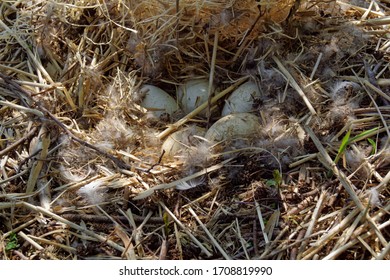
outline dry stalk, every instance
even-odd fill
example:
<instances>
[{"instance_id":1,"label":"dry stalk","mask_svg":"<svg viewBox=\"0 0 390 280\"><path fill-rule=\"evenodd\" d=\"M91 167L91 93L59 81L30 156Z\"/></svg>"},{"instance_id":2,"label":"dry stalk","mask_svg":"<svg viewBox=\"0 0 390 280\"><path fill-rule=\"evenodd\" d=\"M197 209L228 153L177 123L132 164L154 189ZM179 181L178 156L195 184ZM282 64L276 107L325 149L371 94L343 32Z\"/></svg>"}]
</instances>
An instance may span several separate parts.
<instances>
[{"instance_id":1,"label":"dry stalk","mask_svg":"<svg viewBox=\"0 0 390 280\"><path fill-rule=\"evenodd\" d=\"M355 239L348 242L348 243L343 246L332 252L328 255L323 258L323 260L328 260L335 259L341 254L358 243L359 241L357 238ZM364 234L359 237L364 240L365 239L369 237L372 237L374 234L371 229L371 231L367 232ZM390 221L388 221L378 226L379 229L381 229L385 228L390 225Z\"/></svg>"},{"instance_id":2,"label":"dry stalk","mask_svg":"<svg viewBox=\"0 0 390 280\"><path fill-rule=\"evenodd\" d=\"M344 173L340 170L338 168L322 145L321 143L314 133L309 127L305 126L304 128L311 138L319 151L322 157L325 161L326 167L331 169L338 178L346 191L354 202L357 207L358 207L359 211L364 212L366 208L364 206L357 195L354 190L353 184L351 182ZM375 223L370 216L367 215L366 219L367 219L370 225L375 231L378 237L384 246L386 246L387 242L378 229Z\"/></svg>"},{"instance_id":3,"label":"dry stalk","mask_svg":"<svg viewBox=\"0 0 390 280\"><path fill-rule=\"evenodd\" d=\"M232 259L225 251L217 241L207 228L202 222L199 218L197 214L195 212L190 206L188 209L191 214L196 220L201 227L205 232L210 239L211 244L213 244L227 261Z\"/></svg>"},{"instance_id":4,"label":"dry stalk","mask_svg":"<svg viewBox=\"0 0 390 280\"><path fill-rule=\"evenodd\" d=\"M49 118L71 138L72 140L77 142L84 146L89 148L93 150L114 162L119 168L126 169L131 169L131 166L116 157L81 139L76 136L60 121L49 111L45 107L39 103L34 101L31 97L31 94L22 88L9 77L0 73L0 77L10 85L13 89L17 90L20 95L26 98L40 110L45 116ZM32 172L33 176L37 176L36 171L41 164L40 163L33 173ZM147 170L135 167L139 171L147 172ZM43 118L41 122L46 122ZM33 181L30 182L34 183Z\"/></svg>"},{"instance_id":5,"label":"dry stalk","mask_svg":"<svg viewBox=\"0 0 390 280\"><path fill-rule=\"evenodd\" d=\"M20 145L22 145L25 141L30 139L36 132L37 131L37 127L33 127L27 134L18 140L14 142L14 143L10 145L6 148L0 151L0 157L1 157L9 153L14 150ZM1 185L1 181L0 183Z\"/></svg>"},{"instance_id":6,"label":"dry stalk","mask_svg":"<svg viewBox=\"0 0 390 280\"><path fill-rule=\"evenodd\" d=\"M289 226L285 226L281 231L274 239L269 245L269 246L266 247L264 252L259 256L259 259L266 259L270 258L270 255L268 255L270 252L274 250L274 248L278 246L279 242L284 235L290 230Z\"/></svg>"},{"instance_id":7,"label":"dry stalk","mask_svg":"<svg viewBox=\"0 0 390 280\"><path fill-rule=\"evenodd\" d=\"M46 126L42 126L37 137L37 141L33 141L37 144L32 148L33 151L37 151L40 150L39 157L36 162L33 163L28 181L27 180L26 194L31 194L38 181L38 177L41 175L42 176L41 172L48 153L49 146L51 142L50 137L47 132Z\"/></svg>"},{"instance_id":8,"label":"dry stalk","mask_svg":"<svg viewBox=\"0 0 390 280\"><path fill-rule=\"evenodd\" d=\"M213 50L211 63L210 70L209 80L208 91L207 96L208 94L208 101L207 99L208 104L207 109L207 117L208 123L210 122L211 112L211 104L213 84L214 83L215 69L217 55L218 45L219 34L218 31L217 31L214 36Z\"/></svg>"},{"instance_id":9,"label":"dry stalk","mask_svg":"<svg viewBox=\"0 0 390 280\"><path fill-rule=\"evenodd\" d=\"M324 202L328 192L322 191L314 210L313 211L310 223L309 224L305 233L304 238L307 238L311 235L313 231L315 226L318 222L318 218L321 212L323 205ZM307 240L303 241L299 249L297 259L300 259L303 252L309 241L306 239Z\"/></svg>"},{"instance_id":10,"label":"dry stalk","mask_svg":"<svg viewBox=\"0 0 390 280\"><path fill-rule=\"evenodd\" d=\"M390 247L390 242L389 242L386 247L385 246L379 256L376 257L377 260L382 260L389 257Z\"/></svg>"},{"instance_id":11,"label":"dry stalk","mask_svg":"<svg viewBox=\"0 0 390 280\"><path fill-rule=\"evenodd\" d=\"M176 217L167 207L164 203L160 201L159 203L163 208L175 222L194 242L202 251L207 257L211 257L212 255L200 241L183 225Z\"/></svg>"},{"instance_id":12,"label":"dry stalk","mask_svg":"<svg viewBox=\"0 0 390 280\"><path fill-rule=\"evenodd\" d=\"M204 169L193 174L178 180L165 184L161 184L147 190L139 194L134 198L132 199L137 200L138 200L146 198L153 194L156 190L162 190L171 188L175 187L181 183L197 178L211 172L215 171L224 167L226 163L227 163L233 160L233 158L224 161L220 163Z\"/></svg>"},{"instance_id":13,"label":"dry stalk","mask_svg":"<svg viewBox=\"0 0 390 280\"><path fill-rule=\"evenodd\" d=\"M43 66L31 50L26 41L21 38L12 30L0 19L0 27L8 33L12 35L23 48L24 50L28 55L29 59L33 62L35 66L43 75L49 83L54 84L54 82L51 77Z\"/></svg>"},{"instance_id":14,"label":"dry stalk","mask_svg":"<svg viewBox=\"0 0 390 280\"><path fill-rule=\"evenodd\" d=\"M23 112L32 114L37 116L41 118L45 116L44 115L42 112L35 109L28 108L23 106L19 105L6 101L0 101L0 105L15 109L16 110L23 111Z\"/></svg>"},{"instance_id":15,"label":"dry stalk","mask_svg":"<svg viewBox=\"0 0 390 280\"><path fill-rule=\"evenodd\" d=\"M48 210L38 206L35 206L26 202L23 202L22 205L27 208L31 210L36 212L41 213L58 221L67 225L72 228L80 231L104 243L106 243L110 246L119 251L122 252L124 251L124 247L121 246L111 240L108 240L107 238L100 235L90 230L83 228L83 227L76 224L65 219L64 218L53 213Z\"/></svg>"},{"instance_id":16,"label":"dry stalk","mask_svg":"<svg viewBox=\"0 0 390 280\"><path fill-rule=\"evenodd\" d=\"M334 247L335 250L346 243L347 242L348 242L352 235L353 235L356 228L360 222L364 217L367 213L367 211L363 211L365 212L360 212L359 214L348 229L344 231L342 235L339 238ZM367 209L368 211L368 206Z\"/></svg>"},{"instance_id":17,"label":"dry stalk","mask_svg":"<svg viewBox=\"0 0 390 280\"><path fill-rule=\"evenodd\" d=\"M279 209L278 209L274 211L269 218L265 227L265 232L267 233L268 239L271 242L274 231L277 226L279 222L280 216L281 214ZM269 247L269 244L268 245Z\"/></svg>"},{"instance_id":18,"label":"dry stalk","mask_svg":"<svg viewBox=\"0 0 390 280\"><path fill-rule=\"evenodd\" d=\"M321 235L325 232L320 231L313 234L310 237L306 238L299 239L287 245L288 241L282 242L278 247L273 249L268 255L261 256L260 259L270 259L274 256L281 254L281 253L286 251L291 248L296 247L300 244L307 239L313 238L319 235Z\"/></svg>"},{"instance_id":19,"label":"dry stalk","mask_svg":"<svg viewBox=\"0 0 390 280\"><path fill-rule=\"evenodd\" d=\"M7 232L2 235L0 249L5 259L16 258L95 258L88 249L80 253L70 241L94 247L97 240L115 249L97 258L158 259L190 259L199 258L181 244L187 239L208 258L214 257L209 245L225 258L296 259L336 259L355 251L374 259L388 259L390 248L388 240L389 215L388 188L390 177L384 156L390 144L388 87L390 83L389 64L385 59L389 48L389 0L370 1L367 7L335 1L234 1L154 0L120 1L114 5L93 0L87 5L47 1L2 1L0 27L3 36L0 45L0 150L0 208ZM305 131L316 145L318 152L313 154L312 141L302 140L302 151L293 156L294 162L282 160L285 151L272 153L256 143L252 146L212 155L213 159L246 156L248 151L259 151L276 162L283 177L282 187L294 193L290 198L280 191L281 211L260 194L270 190L260 187L248 192L247 185L237 189L230 177L244 177L230 164L215 162L212 166L190 176L183 175L181 164L156 161L161 140L185 124L199 121L199 112L219 108L224 98L249 77L265 79L258 84L263 96L254 102L253 113L270 109L286 114L277 119L264 137L276 143L289 134L288 130L280 136L271 136L280 123L298 119L298 123L307 123L316 133ZM149 122L138 105L136 88L144 82L164 87L170 92L183 80L202 76L223 90L215 95L210 91L206 102L173 124ZM341 138L350 128L354 134L375 127L379 129L356 140L348 149L359 149L369 137L375 139L379 151L364 160L370 171L370 178L360 190L357 173L334 165L329 155L337 152ZM134 143L122 145L96 142L95 128L113 115L120 118L134 134ZM359 90L343 91L347 102L352 95L351 115L327 128L335 100L334 86L349 81L359 84ZM86 162L70 162L71 168L83 174L78 178L60 168L55 152L68 149L61 135L87 148ZM149 197L156 189L164 190L198 176L207 177L204 188L194 188L187 192L166 192L158 194L162 211L172 218L153 217L150 209L155 207L157 196ZM107 182L106 201L95 206L78 196L77 189L96 180ZM4 244L15 231L27 245L7 253ZM250 174L248 180L270 180L261 175L268 165L257 159L259 173ZM368 194L372 189L384 205L367 206ZM293 59L294 66L309 83L305 84L283 63ZM329 169L338 177L326 185L323 166ZM36 151L30 151L30 139L38 133ZM39 196L42 207L23 202ZM117 90L120 100L111 107L111 96ZM362 66L362 57L377 64L372 71L367 63ZM43 216L49 227L39 227L39 216ZM199 226L205 234L194 236L193 230ZM117 168L112 171L112 164L105 165L104 159L112 161ZM198 122L202 125L214 119L209 117ZM88 222L95 224L94 231L87 227ZM322 18L319 13L325 11L330 17ZM166 231L173 223L174 233ZM130 225L128 231L117 225ZM294 172L297 167L306 172ZM105 234L108 226L112 235ZM128 200L140 193L134 201ZM137 144L141 137L142 147Z\"/></svg>"},{"instance_id":20,"label":"dry stalk","mask_svg":"<svg viewBox=\"0 0 390 280\"><path fill-rule=\"evenodd\" d=\"M74 253L78 250L76 248L62 244L46 239L42 237L38 237L30 235L28 235L28 237L35 241L39 241L39 242L54 246L65 250L72 253Z\"/></svg>"},{"instance_id":21,"label":"dry stalk","mask_svg":"<svg viewBox=\"0 0 390 280\"><path fill-rule=\"evenodd\" d=\"M362 245L369 251L371 255L375 258L377 257L377 255L373 249L359 236L357 238Z\"/></svg>"},{"instance_id":22,"label":"dry stalk","mask_svg":"<svg viewBox=\"0 0 390 280\"><path fill-rule=\"evenodd\" d=\"M243 237L241 233L240 225L238 220L237 218L235 219L236 225L236 230L238 238L241 244L242 249L244 252L246 259L248 260L250 259L249 254L247 249L248 245L244 238Z\"/></svg>"},{"instance_id":23,"label":"dry stalk","mask_svg":"<svg viewBox=\"0 0 390 280\"><path fill-rule=\"evenodd\" d=\"M15 228L8 232L4 233L2 237L4 238L2 239L5 239L12 234L16 232L18 232L22 230L23 229L27 228L31 225L35 223L37 220L37 218L33 218L35 219L32 219L25 223Z\"/></svg>"},{"instance_id":24,"label":"dry stalk","mask_svg":"<svg viewBox=\"0 0 390 280\"><path fill-rule=\"evenodd\" d=\"M255 200L255 205L256 211L260 224L263 235L264 241L266 245L270 242L268 238L268 236L265 230L264 220L262 215L259 203Z\"/></svg>"},{"instance_id":25,"label":"dry stalk","mask_svg":"<svg viewBox=\"0 0 390 280\"><path fill-rule=\"evenodd\" d=\"M286 77L286 79L290 84L298 93L301 97L312 115L316 115L317 114L309 99L308 99L303 91L294 78L291 74L282 63L276 56L273 56L272 58L276 63L278 66L280 70Z\"/></svg>"},{"instance_id":26,"label":"dry stalk","mask_svg":"<svg viewBox=\"0 0 390 280\"><path fill-rule=\"evenodd\" d=\"M179 259L182 260L183 260L183 250L181 240L181 235L178 229L178 226L175 222L174 224L174 229L176 240L176 246L179 252Z\"/></svg>"},{"instance_id":27,"label":"dry stalk","mask_svg":"<svg viewBox=\"0 0 390 280\"><path fill-rule=\"evenodd\" d=\"M302 253L302 259L305 260L309 259L312 257L322 249L327 243L331 241L334 236L344 230L352 220L359 212L359 208L356 208L350 212L341 222L326 234L311 245L311 248L306 251Z\"/></svg>"}]
</instances>

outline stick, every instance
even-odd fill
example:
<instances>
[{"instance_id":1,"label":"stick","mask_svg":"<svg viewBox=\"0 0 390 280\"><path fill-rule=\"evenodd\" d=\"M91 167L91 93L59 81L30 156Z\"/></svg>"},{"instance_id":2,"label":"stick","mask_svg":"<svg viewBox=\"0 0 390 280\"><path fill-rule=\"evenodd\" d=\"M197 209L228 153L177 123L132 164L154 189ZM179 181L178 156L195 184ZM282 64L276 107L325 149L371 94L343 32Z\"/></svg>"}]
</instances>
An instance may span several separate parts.
<instances>
[{"instance_id":1,"label":"stick","mask_svg":"<svg viewBox=\"0 0 390 280\"><path fill-rule=\"evenodd\" d=\"M195 244L199 246L199 248L208 256L206 257L211 257L212 255L203 245L196 237L192 234L191 233L176 217L168 208L163 202L160 202L160 204L169 215L182 230L193 240Z\"/></svg>"},{"instance_id":2,"label":"stick","mask_svg":"<svg viewBox=\"0 0 390 280\"><path fill-rule=\"evenodd\" d=\"M281 71L286 77L291 86L296 90L303 100L308 108L312 115L316 115L316 111L315 110L308 99L303 91L290 73L276 56L271 57L273 58L273 59L276 63Z\"/></svg>"}]
</instances>

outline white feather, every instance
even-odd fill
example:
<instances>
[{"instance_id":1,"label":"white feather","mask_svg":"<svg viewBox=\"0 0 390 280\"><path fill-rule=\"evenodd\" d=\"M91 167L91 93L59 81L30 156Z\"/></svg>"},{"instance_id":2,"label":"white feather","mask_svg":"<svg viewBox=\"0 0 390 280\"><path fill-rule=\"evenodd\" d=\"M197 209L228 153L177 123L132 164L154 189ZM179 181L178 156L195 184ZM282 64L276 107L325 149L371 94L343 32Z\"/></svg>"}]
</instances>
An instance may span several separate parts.
<instances>
[{"instance_id":1,"label":"white feather","mask_svg":"<svg viewBox=\"0 0 390 280\"><path fill-rule=\"evenodd\" d=\"M89 203L94 205L102 203L104 200L104 194L105 190L102 186L104 182L100 180L96 180L80 188L77 192L80 195L88 201Z\"/></svg>"},{"instance_id":2,"label":"white feather","mask_svg":"<svg viewBox=\"0 0 390 280\"><path fill-rule=\"evenodd\" d=\"M200 185L205 181L204 177L201 177L187 181L182 182L177 185L176 188L178 190L186 190L194 188Z\"/></svg>"}]
</instances>

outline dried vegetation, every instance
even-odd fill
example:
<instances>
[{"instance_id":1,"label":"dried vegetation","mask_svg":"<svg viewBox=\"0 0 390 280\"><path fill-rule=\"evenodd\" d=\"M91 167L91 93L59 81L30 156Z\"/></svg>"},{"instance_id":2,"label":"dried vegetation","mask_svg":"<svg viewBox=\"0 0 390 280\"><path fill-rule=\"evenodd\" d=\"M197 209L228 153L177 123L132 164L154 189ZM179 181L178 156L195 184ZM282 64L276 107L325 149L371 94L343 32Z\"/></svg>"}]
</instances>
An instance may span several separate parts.
<instances>
[{"instance_id":1,"label":"dried vegetation","mask_svg":"<svg viewBox=\"0 0 390 280\"><path fill-rule=\"evenodd\" d=\"M4 259L390 259L389 201L390 47L390 2L386 0L347 1L285 0L274 1L236 0L196 1L192 0L56 1L0 1L0 257ZM253 113L259 117L263 128L252 139L233 139L220 143L210 143L195 135L185 140L186 152L177 157L166 157L161 149L163 140L181 127L191 128L194 123L205 129L217 120L226 96L249 78L257 83L262 96L253 102ZM160 87L175 97L176 87L189 78L209 78L216 86L216 92L202 108L212 109L206 118L199 116L199 107L185 116L182 112L152 120L140 104L144 94L138 90L141 84L149 83Z\"/></svg>"}]
</instances>

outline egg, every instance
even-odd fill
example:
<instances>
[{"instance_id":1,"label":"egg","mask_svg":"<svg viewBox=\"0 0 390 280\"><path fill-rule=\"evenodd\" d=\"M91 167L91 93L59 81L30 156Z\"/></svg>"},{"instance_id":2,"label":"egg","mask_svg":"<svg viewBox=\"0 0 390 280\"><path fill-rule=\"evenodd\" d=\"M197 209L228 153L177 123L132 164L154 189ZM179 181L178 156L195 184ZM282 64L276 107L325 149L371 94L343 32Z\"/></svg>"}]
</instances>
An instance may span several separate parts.
<instances>
[{"instance_id":1,"label":"egg","mask_svg":"<svg viewBox=\"0 0 390 280\"><path fill-rule=\"evenodd\" d=\"M252 111L255 99L260 97L261 95L260 91L257 85L254 81L248 81L240 86L235 90L232 93L227 99L222 111L221 116L225 116L232 113L241 113L248 112Z\"/></svg>"},{"instance_id":2,"label":"egg","mask_svg":"<svg viewBox=\"0 0 390 280\"><path fill-rule=\"evenodd\" d=\"M152 117L159 118L165 113L171 115L178 110L178 105L174 98L167 93L163 90L155 86L151 85L145 85L141 87L140 91L143 96L142 101L140 105L146 109L150 113Z\"/></svg>"},{"instance_id":3,"label":"egg","mask_svg":"<svg viewBox=\"0 0 390 280\"><path fill-rule=\"evenodd\" d=\"M190 126L185 128L184 128L173 133L167 137L163 144L161 148L162 152L164 151L164 158L171 158L182 155L190 150L191 146L197 145L201 140L193 136L204 136L205 132L205 129L197 126Z\"/></svg>"},{"instance_id":4,"label":"egg","mask_svg":"<svg viewBox=\"0 0 390 280\"><path fill-rule=\"evenodd\" d=\"M233 113L235 114L230 114L221 118L212 125L207 131L204 137L210 141L216 141L231 140L239 138L250 138L255 137L261 131L262 127L257 116L253 114L249 113Z\"/></svg>"},{"instance_id":5,"label":"egg","mask_svg":"<svg viewBox=\"0 0 390 280\"><path fill-rule=\"evenodd\" d=\"M196 79L192 80L189 80L184 83L178 87L177 94L178 100L184 113L187 114L191 112L199 106L208 100L208 96L209 82L207 79ZM204 110L198 115L202 116L206 116L206 110ZM212 94L214 90L214 86L211 91Z\"/></svg>"}]
</instances>

